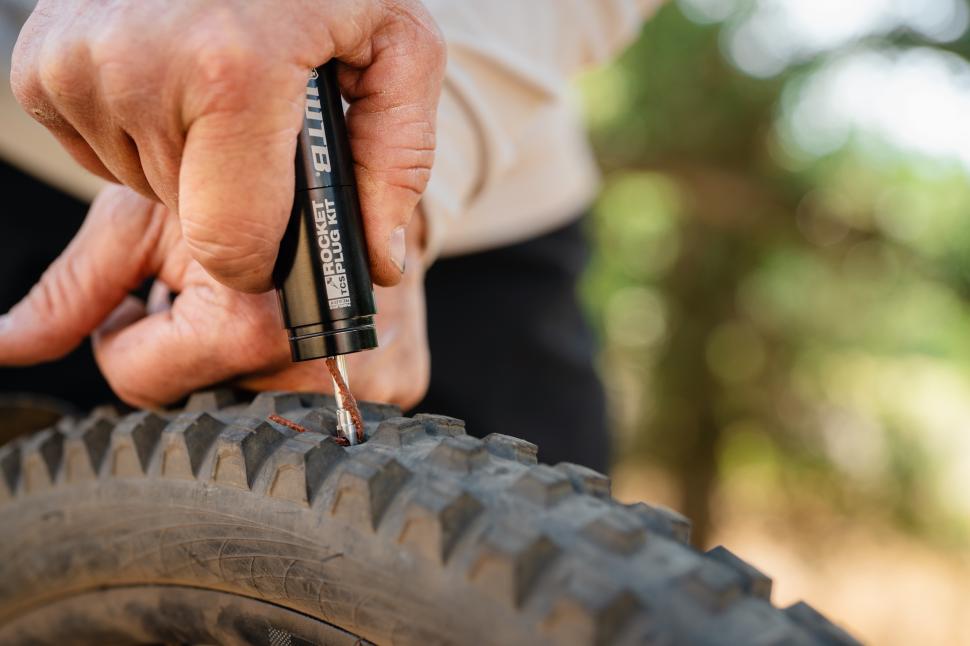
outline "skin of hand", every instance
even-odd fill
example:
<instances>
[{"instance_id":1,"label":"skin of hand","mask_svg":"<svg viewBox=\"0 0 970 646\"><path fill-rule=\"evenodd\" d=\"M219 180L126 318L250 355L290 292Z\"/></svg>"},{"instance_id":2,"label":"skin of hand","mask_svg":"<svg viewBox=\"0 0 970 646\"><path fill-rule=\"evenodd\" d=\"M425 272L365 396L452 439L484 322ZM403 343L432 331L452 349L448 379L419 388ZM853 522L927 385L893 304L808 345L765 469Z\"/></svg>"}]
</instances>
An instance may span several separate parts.
<instances>
[{"instance_id":1,"label":"skin of hand","mask_svg":"<svg viewBox=\"0 0 970 646\"><path fill-rule=\"evenodd\" d=\"M57 137L64 147L89 171L157 200L178 216L185 249L219 283L254 294L271 288L271 272L293 200L295 140L302 121L308 70L336 57L342 63L337 77L349 107L347 118L374 281L381 286L399 282L405 253L405 229L429 178L435 148L435 115L445 62L444 42L431 16L418 0L112 0L40 0L21 32L12 58L11 85L22 107Z\"/></svg>"},{"instance_id":2,"label":"skin of hand","mask_svg":"<svg viewBox=\"0 0 970 646\"><path fill-rule=\"evenodd\" d=\"M176 218L165 206L118 185L110 185L97 197L79 233L24 299L0 320L0 365L24 365L57 359L69 352L93 331L95 357L109 384L124 401L135 406L153 407L172 402L195 390L215 383L230 382L256 390L277 389L333 392L330 377L322 360L293 364L274 293L250 294L231 289L214 280L192 257ZM348 367L353 392L359 399L392 402L409 409L424 396L431 373L426 329L421 246L423 219L417 216L408 229L409 253L401 282L394 288L376 288L379 348L349 356ZM156 281L146 304L128 294L153 275Z\"/></svg>"}]
</instances>

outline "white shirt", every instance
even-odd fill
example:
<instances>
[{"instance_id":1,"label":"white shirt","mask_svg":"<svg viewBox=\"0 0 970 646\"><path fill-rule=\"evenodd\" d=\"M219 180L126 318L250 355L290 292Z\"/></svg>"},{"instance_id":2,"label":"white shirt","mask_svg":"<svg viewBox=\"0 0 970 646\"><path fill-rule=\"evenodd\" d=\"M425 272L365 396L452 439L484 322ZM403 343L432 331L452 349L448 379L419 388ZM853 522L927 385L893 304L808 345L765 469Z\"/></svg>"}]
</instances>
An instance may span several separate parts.
<instances>
[{"instance_id":1,"label":"white shirt","mask_svg":"<svg viewBox=\"0 0 970 646\"><path fill-rule=\"evenodd\" d=\"M439 112L436 162L422 203L428 225L428 256L461 254L510 244L549 231L575 218L594 199L599 177L579 119L569 100L569 79L580 69L609 60L636 36L643 20L663 0L424 0L444 34L448 47L448 65ZM32 120L16 105L7 81L0 83L0 156L57 187L90 200L103 182L80 168L41 126ZM26 0L0 0L0 8L24 4ZM8 60L14 42L0 43Z\"/></svg>"}]
</instances>

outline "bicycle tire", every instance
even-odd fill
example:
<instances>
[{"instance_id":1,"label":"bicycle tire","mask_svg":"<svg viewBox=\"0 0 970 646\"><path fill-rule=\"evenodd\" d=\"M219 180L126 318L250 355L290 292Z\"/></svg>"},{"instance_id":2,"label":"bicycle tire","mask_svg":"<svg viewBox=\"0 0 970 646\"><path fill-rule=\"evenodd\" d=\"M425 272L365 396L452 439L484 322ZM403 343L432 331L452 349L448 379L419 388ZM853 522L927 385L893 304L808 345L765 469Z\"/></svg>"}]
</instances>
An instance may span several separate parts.
<instances>
[{"instance_id":1,"label":"bicycle tire","mask_svg":"<svg viewBox=\"0 0 970 646\"><path fill-rule=\"evenodd\" d=\"M229 390L194 394L183 409L116 415L104 409L6 444L0 456L0 644L202 643L241 644L854 644L850 636L803 603L782 610L770 605L771 580L721 546L703 554L688 545L689 522L675 512L643 504L625 505L611 499L608 478L576 464L539 465L534 444L505 435L472 438L459 420L434 414L404 418L393 406L363 404L368 442L347 448L334 441L334 399L315 394L263 393L248 402ZM274 413L309 430L302 433L268 419Z\"/></svg>"}]
</instances>

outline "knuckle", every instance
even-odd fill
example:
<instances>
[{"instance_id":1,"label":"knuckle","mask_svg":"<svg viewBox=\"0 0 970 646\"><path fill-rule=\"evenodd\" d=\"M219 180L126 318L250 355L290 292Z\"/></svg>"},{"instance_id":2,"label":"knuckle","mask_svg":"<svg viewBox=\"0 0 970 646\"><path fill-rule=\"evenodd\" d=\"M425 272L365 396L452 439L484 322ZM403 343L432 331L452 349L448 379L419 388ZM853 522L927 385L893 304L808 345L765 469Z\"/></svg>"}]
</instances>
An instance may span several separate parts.
<instances>
[{"instance_id":1,"label":"knuckle","mask_svg":"<svg viewBox=\"0 0 970 646\"><path fill-rule=\"evenodd\" d=\"M82 31L84 44L87 48L90 61L94 68L99 68L103 65L117 63L121 64L133 74L143 65L161 54L158 47L171 28L166 26L160 27L157 21L151 22L150 14L139 10L134 5L116 7L99 13L98 21Z\"/></svg>"},{"instance_id":2,"label":"knuckle","mask_svg":"<svg viewBox=\"0 0 970 646\"><path fill-rule=\"evenodd\" d=\"M35 69L27 64L15 64L11 66L10 83L11 89L18 102L29 111L40 104L43 98L43 89Z\"/></svg>"},{"instance_id":3,"label":"knuckle","mask_svg":"<svg viewBox=\"0 0 970 646\"><path fill-rule=\"evenodd\" d=\"M10 79L10 86L14 96L17 101L31 117L43 124L50 122L54 113L47 100L44 89L39 77L36 67L32 64L21 63L12 65Z\"/></svg>"},{"instance_id":4,"label":"knuckle","mask_svg":"<svg viewBox=\"0 0 970 646\"><path fill-rule=\"evenodd\" d=\"M126 97L146 82L151 75L147 68L148 63L139 47L125 39L104 37L92 45L92 66L97 72L99 92L103 101L110 106L114 106L120 98Z\"/></svg>"},{"instance_id":5,"label":"knuckle","mask_svg":"<svg viewBox=\"0 0 970 646\"><path fill-rule=\"evenodd\" d=\"M419 151L411 150L388 150L386 156L396 162L395 166L382 168L368 165L365 161L357 160L358 166L375 181L398 193L395 197L400 199L405 206L404 211L409 213L413 206L420 198L429 183L434 155L433 151Z\"/></svg>"},{"instance_id":6,"label":"knuckle","mask_svg":"<svg viewBox=\"0 0 970 646\"><path fill-rule=\"evenodd\" d=\"M76 255L68 253L58 258L48 269L31 291L32 307L46 320L75 320L78 315L74 306L83 301L89 293L85 279L88 270Z\"/></svg>"},{"instance_id":7,"label":"knuckle","mask_svg":"<svg viewBox=\"0 0 970 646\"><path fill-rule=\"evenodd\" d=\"M29 299L31 306L41 320L51 321L55 320L61 308L60 304L65 303L64 296L64 281L58 278L58 274L53 267L42 275L41 280L30 290Z\"/></svg>"},{"instance_id":8,"label":"knuckle","mask_svg":"<svg viewBox=\"0 0 970 646\"><path fill-rule=\"evenodd\" d=\"M413 206L420 198L426 188L430 178L430 167L423 164L414 164L403 167L392 169L380 174L385 184L399 192L403 203L407 204L403 212L410 213Z\"/></svg>"},{"instance_id":9,"label":"knuckle","mask_svg":"<svg viewBox=\"0 0 970 646\"><path fill-rule=\"evenodd\" d=\"M77 82L71 62L65 56L61 56L59 52L47 50L39 59L37 69L37 74L40 85L47 94L55 99L70 92Z\"/></svg>"},{"instance_id":10,"label":"knuckle","mask_svg":"<svg viewBox=\"0 0 970 646\"><path fill-rule=\"evenodd\" d=\"M25 303L36 319L50 323L41 334L45 338L51 357L59 356L62 350L71 347L82 339L84 326L76 307L77 299L83 298L84 285L78 280L75 268L72 263L59 259L48 269L30 291Z\"/></svg>"},{"instance_id":11,"label":"knuckle","mask_svg":"<svg viewBox=\"0 0 970 646\"><path fill-rule=\"evenodd\" d=\"M113 64L130 64L133 68L138 66L141 58L140 54L141 50L129 35L119 29L106 26L96 34L91 36L89 40L90 59L93 66L97 69Z\"/></svg>"},{"instance_id":12,"label":"knuckle","mask_svg":"<svg viewBox=\"0 0 970 646\"><path fill-rule=\"evenodd\" d=\"M189 47L192 64L191 78L194 90L204 96L214 99L221 98L233 101L248 88L247 80L256 68L262 67L265 63L260 60L259 51L251 37L237 21L219 14L216 18L211 17L198 28L197 44Z\"/></svg>"},{"instance_id":13,"label":"knuckle","mask_svg":"<svg viewBox=\"0 0 970 646\"><path fill-rule=\"evenodd\" d=\"M63 39L57 43L45 45L38 56L36 65L38 83L49 99L56 104L66 101L87 98L88 90L90 86L89 78L92 73L91 69L89 51L85 43Z\"/></svg>"},{"instance_id":14,"label":"knuckle","mask_svg":"<svg viewBox=\"0 0 970 646\"><path fill-rule=\"evenodd\" d=\"M196 65L196 71L203 83L224 86L228 86L239 80L243 79L256 63L255 57L251 51L240 43L223 38L215 42L206 44L197 52Z\"/></svg>"},{"instance_id":15,"label":"knuckle","mask_svg":"<svg viewBox=\"0 0 970 646\"><path fill-rule=\"evenodd\" d=\"M132 33L139 30L129 29L123 30L119 27L107 29L92 37L88 45L90 68L96 76L99 99L115 117L122 117L122 123L129 125L145 118L145 110L153 108L156 103L145 100L150 96L158 96L157 85L167 77L161 68L164 64L158 56L152 56L149 47Z\"/></svg>"}]
</instances>

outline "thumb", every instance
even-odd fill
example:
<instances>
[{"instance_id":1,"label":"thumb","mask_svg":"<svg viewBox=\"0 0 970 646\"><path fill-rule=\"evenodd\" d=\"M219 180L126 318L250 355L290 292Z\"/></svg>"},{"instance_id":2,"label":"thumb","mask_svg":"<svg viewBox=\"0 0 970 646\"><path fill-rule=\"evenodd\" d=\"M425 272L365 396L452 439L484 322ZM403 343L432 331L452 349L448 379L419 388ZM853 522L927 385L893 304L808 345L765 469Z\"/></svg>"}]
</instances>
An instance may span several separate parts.
<instances>
[{"instance_id":1,"label":"thumb","mask_svg":"<svg viewBox=\"0 0 970 646\"><path fill-rule=\"evenodd\" d=\"M165 208L119 186L110 186L99 194L79 232L58 259L51 265L25 298L0 319L0 365L26 365L58 359L74 349L133 290L151 273L156 263L153 257L170 218Z\"/></svg>"}]
</instances>

